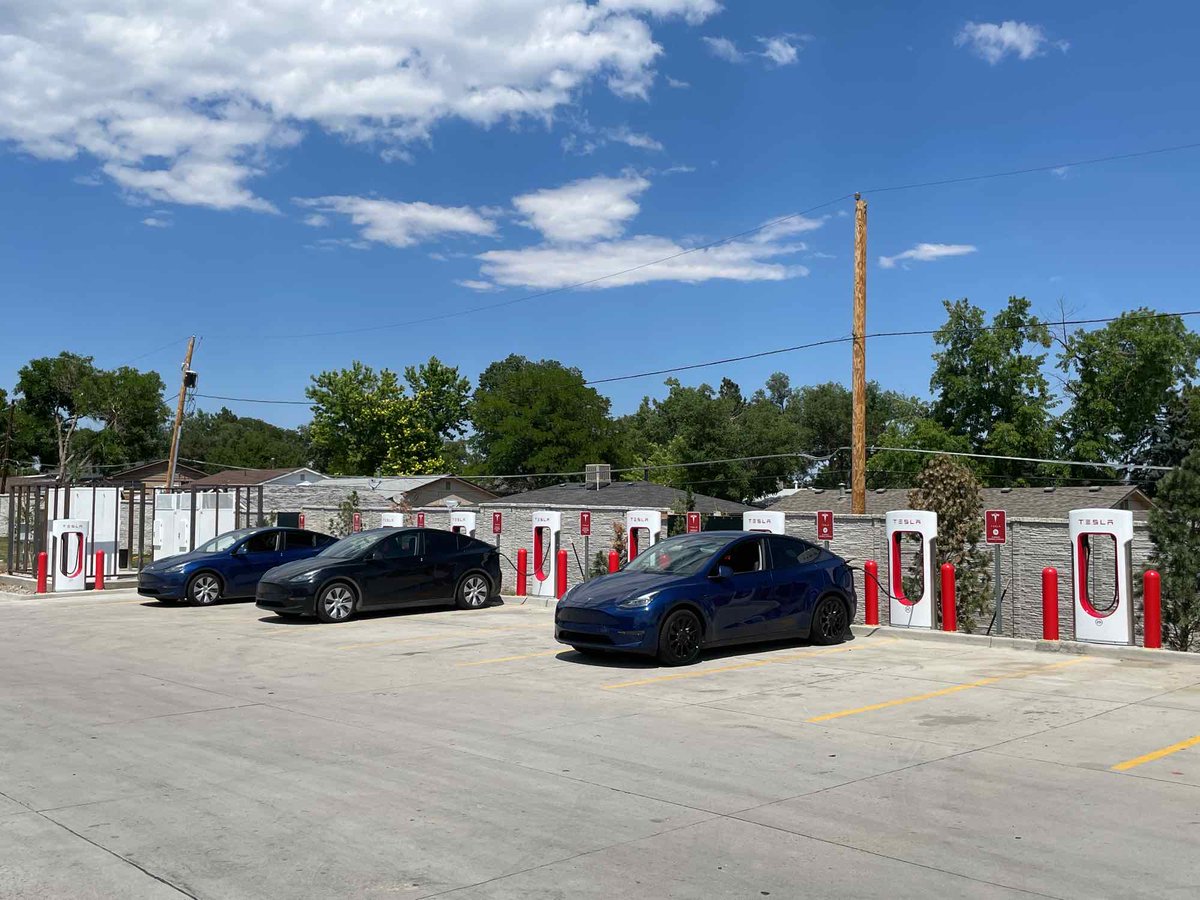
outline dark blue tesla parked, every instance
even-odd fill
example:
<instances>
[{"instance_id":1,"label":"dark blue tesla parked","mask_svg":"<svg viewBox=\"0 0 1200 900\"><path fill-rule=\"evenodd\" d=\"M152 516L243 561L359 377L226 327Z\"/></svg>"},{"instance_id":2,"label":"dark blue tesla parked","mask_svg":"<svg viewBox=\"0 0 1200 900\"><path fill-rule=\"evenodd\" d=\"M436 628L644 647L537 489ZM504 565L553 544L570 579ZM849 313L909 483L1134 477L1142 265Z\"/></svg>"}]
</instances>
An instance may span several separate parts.
<instances>
[{"instance_id":1,"label":"dark blue tesla parked","mask_svg":"<svg viewBox=\"0 0 1200 900\"><path fill-rule=\"evenodd\" d=\"M236 530L219 535L188 553L164 558L145 566L138 575L138 594L169 603L187 600L196 605L210 605L223 598L254 598L259 581L267 571L283 564L313 556L337 539L321 533L293 528L262 527Z\"/></svg>"},{"instance_id":2,"label":"dark blue tesla parked","mask_svg":"<svg viewBox=\"0 0 1200 900\"><path fill-rule=\"evenodd\" d=\"M852 572L844 559L811 543L787 536L725 531L683 535L661 541L612 574L588 581L570 590L557 605L555 617L556 639L583 653L622 651L656 655L665 665L684 665L698 660L702 648L749 642L809 637L816 645L842 642L857 609Z\"/></svg>"}]
</instances>

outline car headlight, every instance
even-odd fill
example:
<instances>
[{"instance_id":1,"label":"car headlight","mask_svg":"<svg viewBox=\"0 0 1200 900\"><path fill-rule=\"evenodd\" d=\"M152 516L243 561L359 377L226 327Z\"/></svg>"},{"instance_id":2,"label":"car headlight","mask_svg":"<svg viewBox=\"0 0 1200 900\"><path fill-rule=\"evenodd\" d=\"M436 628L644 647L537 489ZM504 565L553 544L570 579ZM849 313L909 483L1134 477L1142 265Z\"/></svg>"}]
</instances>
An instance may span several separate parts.
<instances>
[{"instance_id":1,"label":"car headlight","mask_svg":"<svg viewBox=\"0 0 1200 900\"><path fill-rule=\"evenodd\" d=\"M288 583L310 583L314 581L319 574L319 571L310 571L293 576L287 579Z\"/></svg>"},{"instance_id":2,"label":"car headlight","mask_svg":"<svg viewBox=\"0 0 1200 900\"><path fill-rule=\"evenodd\" d=\"M160 570L160 574L182 574L185 570L188 564L184 563L174 565L172 566L166 567Z\"/></svg>"},{"instance_id":3,"label":"car headlight","mask_svg":"<svg viewBox=\"0 0 1200 900\"><path fill-rule=\"evenodd\" d=\"M621 601L616 604L618 608L625 609L645 609L657 595L659 591L652 591L633 598L629 598Z\"/></svg>"}]
</instances>

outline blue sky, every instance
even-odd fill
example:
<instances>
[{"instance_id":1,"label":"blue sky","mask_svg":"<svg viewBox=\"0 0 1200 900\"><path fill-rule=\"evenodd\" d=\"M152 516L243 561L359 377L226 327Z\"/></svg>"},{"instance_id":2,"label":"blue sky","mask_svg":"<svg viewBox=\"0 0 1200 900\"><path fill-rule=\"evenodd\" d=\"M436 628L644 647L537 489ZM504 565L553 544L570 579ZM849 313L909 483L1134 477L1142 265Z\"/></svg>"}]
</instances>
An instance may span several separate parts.
<instances>
[{"instance_id":1,"label":"blue sky","mask_svg":"<svg viewBox=\"0 0 1200 900\"><path fill-rule=\"evenodd\" d=\"M15 0L0 17L0 264L4 273L0 384L10 388L26 359L67 349L96 356L98 364L156 367L173 386L186 335L202 336L195 363L203 393L300 400L311 373L360 361L397 370L435 354L471 376L508 353L557 358L596 379L847 335L850 324L853 201L843 201L721 247L587 288L421 325L387 326L505 301L634 265L800 212L855 190L1020 168L1200 141L1193 46L1200 10L1186 3L1119 9L1092 3L857 4L689 0L405 1L406 15L384 14L380 3L298 4L286 20L254 16L259 1L216 13L205 6L98 0L87 17L69 0ZM1106 316L1144 303L1163 310L1193 309L1200 264L1195 248L1200 150L960 185L870 195L869 329L934 328L942 322L941 299L963 297L994 310L1011 294L1028 295L1038 312ZM681 374L685 384L731 377L749 391L778 369L798 384L849 379L849 349L839 346ZM872 343L868 374L890 388L927 394L931 346L923 339ZM666 389L654 378L604 386L617 414ZM307 408L230 402L235 411L293 426L307 419Z\"/></svg>"}]
</instances>

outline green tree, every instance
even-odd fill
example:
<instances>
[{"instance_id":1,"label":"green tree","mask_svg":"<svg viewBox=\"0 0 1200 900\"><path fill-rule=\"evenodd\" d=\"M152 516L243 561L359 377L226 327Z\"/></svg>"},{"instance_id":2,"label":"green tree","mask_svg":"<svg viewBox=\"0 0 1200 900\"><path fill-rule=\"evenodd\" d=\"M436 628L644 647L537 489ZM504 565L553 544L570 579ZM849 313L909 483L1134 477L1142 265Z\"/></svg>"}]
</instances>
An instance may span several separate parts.
<instances>
[{"instance_id":1,"label":"green tree","mask_svg":"<svg viewBox=\"0 0 1200 900\"><path fill-rule=\"evenodd\" d=\"M1200 631L1200 504L1200 449L1190 451L1179 468L1165 476L1160 483L1155 506L1149 511L1148 522L1154 548L1150 557L1150 565L1159 571L1162 579L1163 619L1166 643L1174 649L1184 651L1191 649Z\"/></svg>"},{"instance_id":2,"label":"green tree","mask_svg":"<svg viewBox=\"0 0 1200 900\"><path fill-rule=\"evenodd\" d=\"M365 475L432 474L441 468L440 443L430 427L427 415L412 398L407 396L395 373L385 368L378 372L355 360L350 369L321 372L305 392L313 404L313 417L309 432L315 464L323 471L338 475Z\"/></svg>"},{"instance_id":3,"label":"green tree","mask_svg":"<svg viewBox=\"0 0 1200 900\"><path fill-rule=\"evenodd\" d=\"M225 466L256 468L277 468L305 466L309 463L310 450L305 432L300 429L287 429L256 418L238 416L223 406L218 413L198 411L187 416L184 421L181 435L180 458L198 460Z\"/></svg>"},{"instance_id":4,"label":"green tree","mask_svg":"<svg viewBox=\"0 0 1200 900\"><path fill-rule=\"evenodd\" d=\"M1072 402L1061 423L1066 451L1074 460L1099 460L1121 464L1139 461L1151 449L1157 426L1164 420L1171 397L1178 394L1197 375L1197 362L1200 357L1200 336L1188 330L1180 316L1159 316L1147 307L1125 313L1099 330L1077 331L1065 338L1058 365L1066 374L1065 392Z\"/></svg>"},{"instance_id":5,"label":"green tree","mask_svg":"<svg viewBox=\"0 0 1200 900\"><path fill-rule=\"evenodd\" d=\"M969 468L950 457L938 456L925 463L909 496L910 508L934 511L938 516L938 533L933 571L936 579L942 564L949 562L955 566L957 579L956 608L959 627L968 632L976 630L979 621L991 608L991 577L989 573L987 554L977 548L983 537L982 503L979 483Z\"/></svg>"},{"instance_id":6,"label":"green tree","mask_svg":"<svg viewBox=\"0 0 1200 900\"><path fill-rule=\"evenodd\" d=\"M616 428L609 416L610 401L585 384L582 372L552 360L531 361L520 355L513 355L491 364L480 376L470 407L474 431L469 443L477 461L477 474L518 475L551 472L582 472L586 464L604 461L620 464ZM512 486L523 488L562 482L563 476L515 479Z\"/></svg>"},{"instance_id":7,"label":"green tree","mask_svg":"<svg viewBox=\"0 0 1200 900\"><path fill-rule=\"evenodd\" d=\"M430 428L442 441L450 441L460 436L469 418L471 387L469 379L461 376L458 368L445 365L434 355L427 362L418 366L405 367L405 378L414 398L427 416Z\"/></svg>"},{"instance_id":8,"label":"green tree","mask_svg":"<svg viewBox=\"0 0 1200 900\"><path fill-rule=\"evenodd\" d=\"M18 390L23 396L21 407L34 427L50 437L50 462L56 466L58 478L62 482L89 462L128 463L146 459L162 450L162 428L169 412L162 399L163 383L158 375L124 367L109 371L95 368L91 357L64 352L55 357L33 359L19 371ZM86 422L95 422L99 428L87 427Z\"/></svg>"},{"instance_id":9,"label":"green tree","mask_svg":"<svg viewBox=\"0 0 1200 900\"><path fill-rule=\"evenodd\" d=\"M929 386L936 397L931 416L951 435L966 437L971 451L1005 456L1050 457L1055 445L1054 401L1042 369L1047 355L1036 351L1051 346L1050 329L1030 312L1030 303L1024 298L1010 297L1005 308L994 315L989 326L983 310L964 299L944 302L948 321L934 334L934 342L943 349L934 353L935 369ZM984 465L985 470L1019 483L1022 476L1039 470L1027 463L993 460Z\"/></svg>"}]
</instances>

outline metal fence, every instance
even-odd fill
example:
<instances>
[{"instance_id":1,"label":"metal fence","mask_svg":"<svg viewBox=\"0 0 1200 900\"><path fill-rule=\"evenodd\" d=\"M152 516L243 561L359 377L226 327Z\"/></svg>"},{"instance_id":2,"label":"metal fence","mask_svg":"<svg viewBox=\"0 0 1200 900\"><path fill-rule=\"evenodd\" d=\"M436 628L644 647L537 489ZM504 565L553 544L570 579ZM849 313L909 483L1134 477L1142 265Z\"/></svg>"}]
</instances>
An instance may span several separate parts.
<instances>
[{"instance_id":1,"label":"metal fence","mask_svg":"<svg viewBox=\"0 0 1200 900\"><path fill-rule=\"evenodd\" d=\"M99 535L111 535L112 540L100 540L106 546L115 547L116 572L137 572L154 557L155 545L155 511L158 506L157 498L168 492L139 483L122 485L102 483L78 485L64 484L11 485L8 497L7 534L2 536L5 550L5 568L8 574L35 576L39 553L49 550L49 524L53 518L81 518L90 521L87 555L88 574L92 576ZM241 486L219 491L232 494L233 529L269 524L264 515L262 486ZM171 493L191 496L182 504L190 513L190 550L196 547L196 514L200 504L196 498L218 492L189 488ZM115 491L116 502L110 502Z\"/></svg>"}]
</instances>

